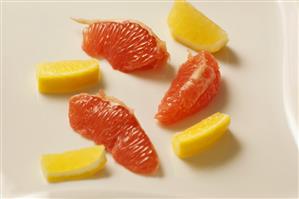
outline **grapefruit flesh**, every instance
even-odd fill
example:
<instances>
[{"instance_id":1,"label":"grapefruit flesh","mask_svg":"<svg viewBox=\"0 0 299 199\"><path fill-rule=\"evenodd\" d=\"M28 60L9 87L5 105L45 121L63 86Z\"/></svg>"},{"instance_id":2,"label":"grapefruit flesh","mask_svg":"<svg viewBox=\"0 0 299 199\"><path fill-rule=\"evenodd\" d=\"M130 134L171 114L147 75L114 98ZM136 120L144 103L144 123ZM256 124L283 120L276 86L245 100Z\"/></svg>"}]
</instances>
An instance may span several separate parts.
<instances>
[{"instance_id":1,"label":"grapefruit flesh","mask_svg":"<svg viewBox=\"0 0 299 199\"><path fill-rule=\"evenodd\" d=\"M208 105L208 104L218 92L220 84L220 79L221 79L218 65L216 60L210 52L204 51L200 51L197 55L193 56L189 55L188 60L183 64L181 66L175 78L172 82L170 87L163 98L158 108L158 111L155 117L160 123L165 124L171 124L183 119L199 111Z\"/></svg>"},{"instance_id":2,"label":"grapefruit flesh","mask_svg":"<svg viewBox=\"0 0 299 199\"><path fill-rule=\"evenodd\" d=\"M140 22L127 20L125 21L91 21L79 19L78 22L88 24L90 25L83 30L83 41L82 48L90 56L97 58L103 57L107 59L114 69L124 72L131 72L137 70L144 70L158 68L165 64L169 56L165 43L158 38L150 29Z\"/></svg>"},{"instance_id":3,"label":"grapefruit flesh","mask_svg":"<svg viewBox=\"0 0 299 199\"><path fill-rule=\"evenodd\" d=\"M111 152L114 158L117 162L133 172L143 174L152 174L156 172L159 166L159 162L157 154L150 140L138 122L131 110L118 100L111 97L107 97L102 91L98 95L80 94L71 97L69 104L69 119L71 127L77 132L83 136L93 141L97 144L102 144L106 147L107 151Z\"/></svg>"}]
</instances>

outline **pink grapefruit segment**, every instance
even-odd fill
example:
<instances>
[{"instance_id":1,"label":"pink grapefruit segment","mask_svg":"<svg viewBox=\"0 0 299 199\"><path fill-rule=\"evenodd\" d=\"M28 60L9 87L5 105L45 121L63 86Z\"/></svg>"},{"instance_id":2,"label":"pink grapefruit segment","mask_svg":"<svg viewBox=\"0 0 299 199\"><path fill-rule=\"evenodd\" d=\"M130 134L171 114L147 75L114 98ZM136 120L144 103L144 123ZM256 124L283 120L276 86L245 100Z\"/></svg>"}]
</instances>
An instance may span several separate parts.
<instances>
[{"instance_id":1,"label":"pink grapefruit segment","mask_svg":"<svg viewBox=\"0 0 299 199\"><path fill-rule=\"evenodd\" d=\"M144 70L157 68L162 66L166 63L169 56L165 43L158 38L149 28L140 22L127 20L123 21L105 21L97 20L91 21L79 19L78 22L88 24L90 25L83 30L83 42L82 47L85 52L89 55L96 58L103 57L107 59L114 69L124 72L131 72L137 70Z\"/></svg>"},{"instance_id":2,"label":"pink grapefruit segment","mask_svg":"<svg viewBox=\"0 0 299 199\"><path fill-rule=\"evenodd\" d=\"M150 140L138 122L131 110L118 100L107 96L101 91L99 95L79 94L72 97L69 102L69 119L71 127L78 133L87 138L93 141L97 144L103 144L109 152L111 152L116 161L131 171L142 174L151 174L156 172L159 166L159 162L157 154Z\"/></svg>"},{"instance_id":3,"label":"pink grapefruit segment","mask_svg":"<svg viewBox=\"0 0 299 199\"><path fill-rule=\"evenodd\" d=\"M171 124L183 119L190 115L195 113L207 106L217 93L219 89L221 79L218 65L216 60L210 52L204 51L200 51L197 55L193 56L189 55L188 60L182 64L175 78L172 82L170 87L163 98L158 108L158 111L155 117L160 122L164 124Z\"/></svg>"}]
</instances>

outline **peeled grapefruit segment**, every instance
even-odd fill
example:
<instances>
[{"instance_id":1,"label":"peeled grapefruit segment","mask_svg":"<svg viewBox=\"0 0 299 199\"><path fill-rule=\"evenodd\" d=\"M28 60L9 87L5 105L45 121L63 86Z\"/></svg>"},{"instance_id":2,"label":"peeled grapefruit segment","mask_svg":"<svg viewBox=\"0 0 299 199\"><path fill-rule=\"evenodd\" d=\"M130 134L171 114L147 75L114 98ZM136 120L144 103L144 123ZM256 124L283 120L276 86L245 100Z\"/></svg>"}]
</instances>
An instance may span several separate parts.
<instances>
[{"instance_id":1,"label":"peeled grapefruit segment","mask_svg":"<svg viewBox=\"0 0 299 199\"><path fill-rule=\"evenodd\" d=\"M197 55L193 56L189 55L188 60L183 64L181 66L175 78L172 82L170 87L163 98L158 108L158 111L155 117L160 122L164 124L171 124L183 119L190 115L195 113L199 111L206 106L213 98L217 94L220 84L220 74L217 62L213 55L206 51L200 51Z\"/></svg>"},{"instance_id":2,"label":"peeled grapefruit segment","mask_svg":"<svg viewBox=\"0 0 299 199\"><path fill-rule=\"evenodd\" d=\"M69 102L69 118L71 127L77 132L83 136L93 141L97 144L103 144L109 152L111 152L116 161L131 171L142 174L151 174L157 171L159 164L158 156L150 140L142 128L131 110L118 100L112 97L105 96L105 95L102 91L97 95L79 94L72 97Z\"/></svg>"},{"instance_id":3,"label":"peeled grapefruit segment","mask_svg":"<svg viewBox=\"0 0 299 199\"><path fill-rule=\"evenodd\" d=\"M123 21L115 21L75 19L78 23L88 24L88 27L85 28L83 32L83 40L82 49L89 55L96 58L103 57L107 59L114 69L124 72L131 72L137 70L143 70L157 68L165 64L169 56L165 43L158 38L149 28L140 22L127 20Z\"/></svg>"}]
</instances>

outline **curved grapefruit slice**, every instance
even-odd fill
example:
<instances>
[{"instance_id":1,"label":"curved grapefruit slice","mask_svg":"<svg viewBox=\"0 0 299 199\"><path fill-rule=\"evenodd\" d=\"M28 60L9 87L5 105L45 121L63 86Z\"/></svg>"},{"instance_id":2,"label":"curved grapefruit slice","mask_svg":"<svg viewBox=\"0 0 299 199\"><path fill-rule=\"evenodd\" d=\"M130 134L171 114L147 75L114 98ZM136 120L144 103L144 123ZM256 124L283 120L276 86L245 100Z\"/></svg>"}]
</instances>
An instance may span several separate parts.
<instances>
[{"instance_id":1,"label":"curved grapefruit slice","mask_svg":"<svg viewBox=\"0 0 299 199\"><path fill-rule=\"evenodd\" d=\"M142 174L151 174L156 172L159 166L159 160L153 145L148 137L138 122L132 111L117 99L107 96L101 91L99 95L79 94L72 97L69 102L69 118L71 127L77 132L83 136L93 141L97 144L103 144L109 152L111 152L116 161L131 171Z\"/></svg>"},{"instance_id":2,"label":"curved grapefruit slice","mask_svg":"<svg viewBox=\"0 0 299 199\"><path fill-rule=\"evenodd\" d=\"M83 42L82 47L85 52L89 55L96 58L103 57L107 59L114 69L124 72L129 72L137 70L143 70L157 68L165 64L169 56L165 43L158 38L149 28L140 22L127 20L123 21L107 21L93 20L75 19L78 22L90 25L83 30Z\"/></svg>"},{"instance_id":3,"label":"curved grapefruit slice","mask_svg":"<svg viewBox=\"0 0 299 199\"><path fill-rule=\"evenodd\" d=\"M199 111L207 105L217 93L220 85L220 74L217 62L213 55L206 51L200 51L197 55L193 56L189 55L188 59L180 68L168 91L167 91L158 108L158 112L155 117L160 122L164 124L171 124L183 119L186 117Z\"/></svg>"}]
</instances>

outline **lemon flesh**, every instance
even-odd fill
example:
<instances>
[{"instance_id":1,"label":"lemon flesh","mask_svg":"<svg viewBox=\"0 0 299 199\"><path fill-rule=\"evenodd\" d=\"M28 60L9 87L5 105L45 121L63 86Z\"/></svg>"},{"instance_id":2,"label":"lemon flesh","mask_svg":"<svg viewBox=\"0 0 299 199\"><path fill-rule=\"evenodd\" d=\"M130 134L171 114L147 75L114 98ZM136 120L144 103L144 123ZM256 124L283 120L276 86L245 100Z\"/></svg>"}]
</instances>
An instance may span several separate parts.
<instances>
[{"instance_id":1,"label":"lemon flesh","mask_svg":"<svg viewBox=\"0 0 299 199\"><path fill-rule=\"evenodd\" d=\"M215 52L219 50L226 45L228 41L228 37L225 31L220 27L208 18L189 3L184 0L176 0L169 14L168 19L168 25L171 33L174 38L181 43L197 51L202 50L206 50L210 52Z\"/></svg>"},{"instance_id":2,"label":"lemon flesh","mask_svg":"<svg viewBox=\"0 0 299 199\"><path fill-rule=\"evenodd\" d=\"M89 177L93 175L105 167L106 161L105 149L103 145L98 145L91 147L84 148L77 150L69 151L59 154L46 154L41 157L41 164L43 173L46 179L50 182L55 182L69 180L77 179L81 179Z\"/></svg>"},{"instance_id":3,"label":"lemon flesh","mask_svg":"<svg viewBox=\"0 0 299 199\"><path fill-rule=\"evenodd\" d=\"M205 119L191 127L180 133L174 135L172 139L172 146L175 153L178 157L183 158L189 157L195 155L208 148L218 140L224 135L230 122L230 118L228 115L218 112Z\"/></svg>"},{"instance_id":4,"label":"lemon flesh","mask_svg":"<svg viewBox=\"0 0 299 199\"><path fill-rule=\"evenodd\" d=\"M97 60L92 59L90 60L74 60L54 62L46 63L42 63L37 65L37 73L38 87L40 92L45 93L64 93L76 91L87 87L97 83L99 81L100 75L99 65Z\"/></svg>"}]
</instances>

